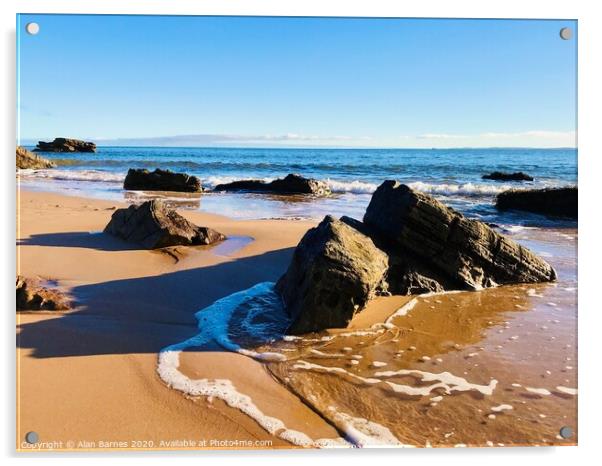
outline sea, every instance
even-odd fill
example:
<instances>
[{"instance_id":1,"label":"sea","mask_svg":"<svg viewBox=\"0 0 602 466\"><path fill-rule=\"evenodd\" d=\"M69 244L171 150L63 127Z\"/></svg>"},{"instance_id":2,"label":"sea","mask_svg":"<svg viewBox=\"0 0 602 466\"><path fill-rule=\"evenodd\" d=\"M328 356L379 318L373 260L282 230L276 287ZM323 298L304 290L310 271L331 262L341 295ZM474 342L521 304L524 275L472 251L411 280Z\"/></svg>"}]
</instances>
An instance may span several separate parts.
<instances>
[{"instance_id":1,"label":"sea","mask_svg":"<svg viewBox=\"0 0 602 466\"><path fill-rule=\"evenodd\" d=\"M434 196L468 216L496 223L515 224L563 224L567 222L530 215L499 214L493 207L496 195L504 190L519 187L535 188L577 185L577 151L573 149L523 149L519 148L459 149L300 149L244 148L140 147L100 147L96 153L39 153L57 163L58 169L21 171L20 180L26 188L131 202L138 202L149 197L162 197L182 207L220 214L239 219L288 218L305 219L319 219L328 214L337 216L344 215L361 218L373 192L383 180L394 179ZM334 195L322 199L303 196L284 197L244 193L211 193L211 189L218 184L243 179L261 179L267 181L286 176L290 172L327 182ZM123 181L129 168L166 169L198 176L207 192L200 195L143 193L123 190ZM483 180L481 176L494 171L514 172L521 171L535 177L533 182L502 182Z\"/></svg>"}]
</instances>

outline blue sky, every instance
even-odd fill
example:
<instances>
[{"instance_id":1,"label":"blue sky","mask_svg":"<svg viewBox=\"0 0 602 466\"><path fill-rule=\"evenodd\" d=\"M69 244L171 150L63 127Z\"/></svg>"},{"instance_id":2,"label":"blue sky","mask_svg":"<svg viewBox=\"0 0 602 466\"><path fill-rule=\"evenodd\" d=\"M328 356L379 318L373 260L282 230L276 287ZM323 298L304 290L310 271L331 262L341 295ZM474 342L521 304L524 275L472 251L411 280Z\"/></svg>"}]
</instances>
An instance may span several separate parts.
<instances>
[{"instance_id":1,"label":"blue sky","mask_svg":"<svg viewBox=\"0 0 602 466\"><path fill-rule=\"evenodd\" d=\"M576 40L560 40L559 29L566 26L576 29L575 21L358 19L44 15L22 15L17 19L19 74L19 142L63 136L90 139L102 144L198 146L335 147L567 147L575 145L576 73ZM26 23L34 21L40 24L40 33L33 37L22 32Z\"/></svg>"}]
</instances>

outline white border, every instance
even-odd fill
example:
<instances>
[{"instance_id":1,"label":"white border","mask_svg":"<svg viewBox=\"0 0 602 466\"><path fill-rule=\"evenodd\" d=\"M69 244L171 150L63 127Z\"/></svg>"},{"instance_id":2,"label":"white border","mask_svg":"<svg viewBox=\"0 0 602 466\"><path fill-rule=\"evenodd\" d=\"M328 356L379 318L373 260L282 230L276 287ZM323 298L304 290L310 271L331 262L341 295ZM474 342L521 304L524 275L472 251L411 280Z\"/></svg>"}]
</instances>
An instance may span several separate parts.
<instances>
[{"instance_id":1,"label":"white border","mask_svg":"<svg viewBox=\"0 0 602 466\"><path fill-rule=\"evenodd\" d=\"M600 141L602 130L600 114L601 47L602 26L595 7L597 2L589 0L541 1L509 0L494 2L471 0L394 1L372 0L307 0L301 1L269 0L222 0L206 1L180 0L104 0L86 3L66 0L4 0L0 2L3 40L2 74L3 110L1 114L0 129L3 135L3 182L4 219L2 231L2 244L4 248L1 286L4 299L3 335L5 342L3 362L4 374L2 388L5 403L1 426L2 450L5 456L14 456L15 435L14 411L14 322L12 285L14 278L15 203L13 154L15 137L15 13L176 14L326 16L360 16L510 18L558 18L579 20L579 174L580 200L579 309L579 392L580 396L579 447L549 448L465 449L448 450L392 451L388 450L307 452L289 451L228 453L224 452L124 454L45 455L37 460L48 464L61 464L70 458L81 463L83 455L91 463L123 461L122 456L147 463L165 462L167 456L177 456L179 462L219 461L224 463L279 464L285 461L287 465L339 461L355 463L368 461L434 463L440 465L450 461L482 465L534 462L543 462L547 465L588 464L595 458L601 419L599 395L602 387L599 357L600 347L595 344L600 338L602 309L595 295L602 274L600 270L600 181L602 153ZM33 461L31 456L21 455L26 462Z\"/></svg>"}]
</instances>

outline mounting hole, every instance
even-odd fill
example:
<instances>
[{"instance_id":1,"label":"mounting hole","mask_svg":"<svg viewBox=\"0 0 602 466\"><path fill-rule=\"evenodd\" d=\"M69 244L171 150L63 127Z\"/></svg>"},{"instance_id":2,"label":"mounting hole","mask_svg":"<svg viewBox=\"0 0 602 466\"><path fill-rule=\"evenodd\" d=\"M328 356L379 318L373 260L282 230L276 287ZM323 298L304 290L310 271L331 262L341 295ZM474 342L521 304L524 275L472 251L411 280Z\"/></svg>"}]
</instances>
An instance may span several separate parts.
<instances>
[{"instance_id":1,"label":"mounting hole","mask_svg":"<svg viewBox=\"0 0 602 466\"><path fill-rule=\"evenodd\" d=\"M565 27L561 29L559 33L561 38L564 40L569 40L572 38L573 34L573 33L570 27Z\"/></svg>"},{"instance_id":2,"label":"mounting hole","mask_svg":"<svg viewBox=\"0 0 602 466\"><path fill-rule=\"evenodd\" d=\"M37 433L33 431L29 431L31 432L26 433L25 438L26 442L30 444L34 444L38 443L39 439L39 437Z\"/></svg>"},{"instance_id":3,"label":"mounting hole","mask_svg":"<svg viewBox=\"0 0 602 466\"><path fill-rule=\"evenodd\" d=\"M571 438L573 434L573 430L568 426L564 426L560 429L559 434L560 436L565 439Z\"/></svg>"},{"instance_id":4,"label":"mounting hole","mask_svg":"<svg viewBox=\"0 0 602 466\"><path fill-rule=\"evenodd\" d=\"M31 35L37 35L39 32L40 28L38 23L32 22L31 23L27 23L25 27L27 33Z\"/></svg>"}]
</instances>

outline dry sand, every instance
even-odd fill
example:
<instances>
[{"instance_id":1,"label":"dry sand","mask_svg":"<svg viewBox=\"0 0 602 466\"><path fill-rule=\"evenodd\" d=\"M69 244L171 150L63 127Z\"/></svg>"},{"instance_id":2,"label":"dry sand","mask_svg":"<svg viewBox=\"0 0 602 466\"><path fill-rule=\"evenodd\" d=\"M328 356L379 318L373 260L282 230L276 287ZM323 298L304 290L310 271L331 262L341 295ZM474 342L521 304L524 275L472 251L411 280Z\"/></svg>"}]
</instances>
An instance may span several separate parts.
<instances>
[{"instance_id":1,"label":"dry sand","mask_svg":"<svg viewBox=\"0 0 602 466\"><path fill-rule=\"evenodd\" d=\"M17 342L18 374L17 449L28 431L37 431L41 442L63 442L58 448L98 447L101 440L111 447L166 448L165 442L188 440L258 440L251 447L290 447L288 443L267 433L250 418L222 403L187 399L180 393L166 387L156 374L157 353L165 346L184 340L196 333L195 312L222 297L260 282L276 280L289 262L292 250L311 223L299 221L233 221L223 217L187 211L180 212L196 224L210 226L234 238L218 247L182 248L174 252L178 259L161 252L136 250L119 240L100 234L118 203L35 192L20 191L18 226L18 273L27 276L38 276L70 291L78 306L70 313L19 313ZM242 387L266 413L276 415L291 427L323 437L338 437L337 431L273 379L263 365L249 358L233 353L187 353L182 362L183 369L195 358L194 368L202 367L207 377L218 369L229 368L227 375L237 387Z\"/></svg>"}]
</instances>

